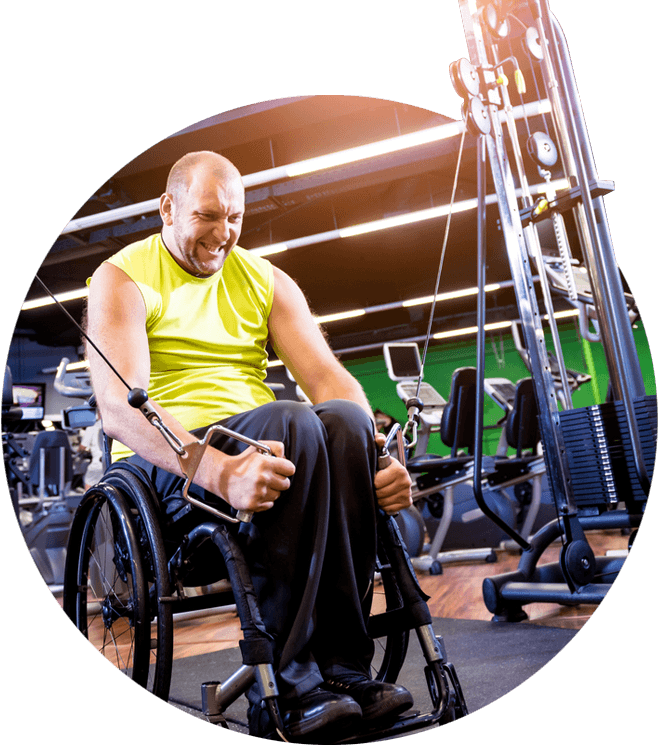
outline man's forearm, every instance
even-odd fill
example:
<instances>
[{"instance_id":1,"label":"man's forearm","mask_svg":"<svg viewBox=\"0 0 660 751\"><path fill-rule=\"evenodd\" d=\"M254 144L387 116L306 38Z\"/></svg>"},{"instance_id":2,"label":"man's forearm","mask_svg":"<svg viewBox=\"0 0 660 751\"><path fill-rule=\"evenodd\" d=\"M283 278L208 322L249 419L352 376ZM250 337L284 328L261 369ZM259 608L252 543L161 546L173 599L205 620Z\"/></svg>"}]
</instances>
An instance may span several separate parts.
<instances>
[{"instance_id":1,"label":"man's forearm","mask_svg":"<svg viewBox=\"0 0 660 751\"><path fill-rule=\"evenodd\" d=\"M341 370L332 377L320 380L315 385L314 393L312 400L315 404L335 399L345 399L359 404L372 419L375 427L375 420L371 406L362 387L356 379L346 370L341 365Z\"/></svg>"},{"instance_id":2,"label":"man's forearm","mask_svg":"<svg viewBox=\"0 0 660 751\"><path fill-rule=\"evenodd\" d=\"M182 476L177 454L157 428L149 422L139 409L132 407L127 403L123 404L118 400L106 400L101 403L104 431L108 436L124 445L142 458L159 467L175 474ZM155 410L165 425L185 444L196 439L169 414L161 408Z\"/></svg>"}]
</instances>

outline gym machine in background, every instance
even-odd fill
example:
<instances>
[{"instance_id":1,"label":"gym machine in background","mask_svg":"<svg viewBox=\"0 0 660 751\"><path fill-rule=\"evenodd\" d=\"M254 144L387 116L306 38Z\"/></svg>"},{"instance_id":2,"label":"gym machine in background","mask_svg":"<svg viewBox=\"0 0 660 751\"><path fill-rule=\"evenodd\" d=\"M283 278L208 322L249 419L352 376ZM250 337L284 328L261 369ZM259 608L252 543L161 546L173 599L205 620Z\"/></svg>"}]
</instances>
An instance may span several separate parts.
<instances>
[{"instance_id":1,"label":"gym machine in background","mask_svg":"<svg viewBox=\"0 0 660 751\"><path fill-rule=\"evenodd\" d=\"M406 403L418 393L424 406L419 416L414 454L407 457L407 465L414 483L412 495L414 506L401 512L397 517L415 569L432 574L442 574L444 564L472 561L489 563L497 560L497 549L517 550L520 546L489 519L477 504L473 488L476 394L476 370L472 367L458 368L452 375L449 399L445 399L423 377L418 345L413 342L394 342L383 345L384 357L389 377L396 382L397 395ZM485 392L504 413L493 427L501 431L497 452L482 462L480 481L488 506L526 541L538 527L556 516L547 486L543 456L537 451L539 442L538 417L529 377L516 384L504 378L486 378ZM427 453L430 435L435 432L449 451L448 457ZM423 543L427 534L430 542Z\"/></svg>"},{"instance_id":2,"label":"gym machine in background","mask_svg":"<svg viewBox=\"0 0 660 751\"><path fill-rule=\"evenodd\" d=\"M481 487L482 457L486 251L486 184L488 171L497 197L499 224L514 285L520 319L521 342L533 383L546 471L558 518L544 527L529 541L514 534L523 551L518 571L491 577L484 582L484 599L495 619L518 620L527 617L521 606L533 602L599 604L622 566L621 558L595 557L584 532L599 529L632 529L631 543L644 511L652 477L657 437L657 400L646 393L632 332L634 301L624 292L609 233L603 197L614 185L598 178L579 101L566 40L546 0L458 0L470 57L450 65L453 86L462 98L467 129L477 138L478 226L478 327L475 434L474 485L476 500L486 513ZM585 408L572 408L570 376L564 363L555 314L556 295L579 311L581 336L602 344L609 373L611 401ZM539 101L544 123L525 118L521 135L511 113L513 96L528 104ZM546 196L533 200L527 175L530 171L539 173L548 185ZM543 551L558 538L562 544L559 564L537 565ZM548 320L556 361L551 363L543 329L543 313ZM563 177L566 189L555 190L550 186ZM539 276L540 293L538 300L532 274ZM502 526L502 520L490 512L491 519ZM512 75L516 91L508 84Z\"/></svg>"},{"instance_id":3,"label":"gym machine in background","mask_svg":"<svg viewBox=\"0 0 660 751\"><path fill-rule=\"evenodd\" d=\"M58 594L62 590L66 549L73 515L83 494L82 488L74 487L74 480L78 477L82 483L85 463L74 449L76 444L70 439L82 429L95 423L95 410L87 405L74 405L62 410L62 428L36 429L38 423L43 417L43 386L32 384L17 387L13 384L10 368L6 367L3 386L2 432L3 456L9 491L21 531L37 569L52 592ZM83 374L76 377L65 373L69 360L64 358L57 369L53 384L56 391L66 397L85 398L91 395L88 378ZM31 399L29 404L24 392L39 393L40 399Z\"/></svg>"}]
</instances>

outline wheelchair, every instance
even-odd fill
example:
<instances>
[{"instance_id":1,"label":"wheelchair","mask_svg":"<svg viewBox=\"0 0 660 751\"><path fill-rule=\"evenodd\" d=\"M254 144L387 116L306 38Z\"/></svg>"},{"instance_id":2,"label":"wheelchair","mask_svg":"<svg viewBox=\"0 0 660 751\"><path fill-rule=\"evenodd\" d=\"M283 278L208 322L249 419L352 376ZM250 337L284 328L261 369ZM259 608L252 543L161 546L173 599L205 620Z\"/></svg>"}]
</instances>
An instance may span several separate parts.
<instances>
[{"instance_id":1,"label":"wheelchair","mask_svg":"<svg viewBox=\"0 0 660 751\"><path fill-rule=\"evenodd\" d=\"M146 473L141 468L121 460L109 467L101 481L83 495L71 525L64 577L63 605L65 613L96 648L134 681L166 702L169 695L173 662L174 614L226 604L235 604L243 636L239 643L243 665L223 681L209 681L201 686L202 710L207 721L227 728L225 710L256 683L280 739L291 743L279 713L276 674L271 642L265 632L250 575L234 530L239 526L196 511L196 524L179 539L171 539L172 518L167 517ZM337 743L364 742L378 740L445 724L466 715L468 711L455 668L448 660L442 637L435 635L426 596L416 579L400 530L393 517L379 512L376 580L383 591L378 609L369 616L368 631L377 646L372 678L394 683L407 655L410 632L415 630L426 663L424 671L432 708L429 712L408 711L386 727L362 728L360 735L339 739ZM226 578L231 586L222 591L190 595L191 591ZM177 522L193 510L188 503L174 517ZM208 561L212 559L218 568L209 574Z\"/></svg>"}]
</instances>

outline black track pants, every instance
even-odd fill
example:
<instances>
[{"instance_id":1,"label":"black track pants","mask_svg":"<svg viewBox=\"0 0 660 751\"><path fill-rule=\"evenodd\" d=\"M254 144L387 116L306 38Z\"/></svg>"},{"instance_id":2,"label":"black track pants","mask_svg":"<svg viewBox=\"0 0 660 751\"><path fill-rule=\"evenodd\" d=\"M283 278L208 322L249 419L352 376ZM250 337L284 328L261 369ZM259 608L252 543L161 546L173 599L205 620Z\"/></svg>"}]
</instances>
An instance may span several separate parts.
<instances>
[{"instance_id":1,"label":"black track pants","mask_svg":"<svg viewBox=\"0 0 660 751\"><path fill-rule=\"evenodd\" d=\"M277 656L281 657L280 688L283 695L304 693L322 682L322 676L337 675L348 669L368 673L373 649L365 627L370 605L370 586L375 564L376 532L376 504L373 488L376 460L373 423L361 407L350 401L334 400L311 407L295 401L277 401L225 419L219 423L253 439L282 441L286 457L297 467L289 489L280 495L272 509L255 514L250 524L241 524L238 534L252 574L265 627L275 640ZM170 511L181 505L178 494L184 481L134 456L128 460L144 468ZM229 454L241 453L247 446L216 432L210 441L213 446ZM193 485L190 493L211 505L218 505L218 499ZM203 436L206 429L193 432ZM195 517L189 513L187 524Z\"/></svg>"}]
</instances>

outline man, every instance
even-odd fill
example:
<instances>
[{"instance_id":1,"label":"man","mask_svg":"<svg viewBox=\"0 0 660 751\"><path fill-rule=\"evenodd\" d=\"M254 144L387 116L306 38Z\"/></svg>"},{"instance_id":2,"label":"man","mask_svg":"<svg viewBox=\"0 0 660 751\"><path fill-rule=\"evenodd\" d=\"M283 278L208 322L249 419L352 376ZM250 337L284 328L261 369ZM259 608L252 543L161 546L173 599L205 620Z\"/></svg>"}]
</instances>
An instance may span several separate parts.
<instances>
[{"instance_id":1,"label":"man","mask_svg":"<svg viewBox=\"0 0 660 751\"><path fill-rule=\"evenodd\" d=\"M146 389L163 422L186 444L204 434L206 426L218 422L269 445L274 454L265 455L216 433L200 464L193 486L206 502L255 513L241 532L264 620L282 663L278 678L284 722L291 734L308 738L361 719L374 723L410 708L413 699L403 687L373 682L367 677L373 648L364 628L375 555L375 498L383 510L391 514L411 504L410 478L398 461L377 472L373 414L361 387L332 354L296 282L266 260L237 247L244 213L244 191L240 173L228 160L210 151L186 155L173 166L160 205L162 232L125 248L99 267L89 283L88 333L129 384ZM113 459L132 461L147 469L167 509L180 507L181 472L175 452L138 411L127 404L126 388L94 351L89 350L90 368L106 434L114 439ZM313 404L277 402L264 382L268 340ZM306 591L315 544L325 550L314 609L295 633L295 644L287 641ZM270 731L257 697L250 694L250 733L264 735Z\"/></svg>"}]
</instances>

